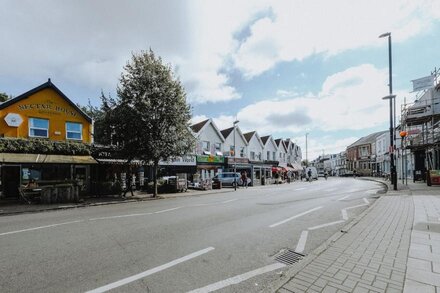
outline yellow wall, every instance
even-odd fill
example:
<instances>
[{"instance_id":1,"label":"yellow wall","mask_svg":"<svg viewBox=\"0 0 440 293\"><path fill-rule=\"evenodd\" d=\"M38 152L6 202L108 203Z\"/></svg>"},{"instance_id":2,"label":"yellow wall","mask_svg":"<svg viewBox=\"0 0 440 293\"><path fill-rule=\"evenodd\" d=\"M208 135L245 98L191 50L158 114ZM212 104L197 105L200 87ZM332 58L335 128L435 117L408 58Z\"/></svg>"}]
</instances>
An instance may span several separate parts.
<instances>
[{"instance_id":1,"label":"yellow wall","mask_svg":"<svg viewBox=\"0 0 440 293\"><path fill-rule=\"evenodd\" d=\"M12 137L29 138L29 128L28 124L29 118L43 118L49 120L49 139L59 141L66 140L66 122L76 122L82 124L82 142L91 143L92 125L83 116L62 97L51 88L46 88L5 108L0 110L0 133L7 137ZM9 113L15 113L20 115L23 120L22 124L18 127L11 127L7 125L4 118Z\"/></svg>"}]
</instances>

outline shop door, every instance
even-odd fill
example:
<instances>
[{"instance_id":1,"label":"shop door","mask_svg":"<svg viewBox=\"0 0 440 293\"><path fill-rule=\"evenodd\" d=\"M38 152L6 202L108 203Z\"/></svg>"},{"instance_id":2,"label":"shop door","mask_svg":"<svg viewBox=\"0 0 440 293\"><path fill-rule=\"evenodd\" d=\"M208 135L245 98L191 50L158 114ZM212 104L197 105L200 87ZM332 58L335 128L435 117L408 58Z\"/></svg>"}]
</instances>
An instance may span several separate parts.
<instances>
[{"instance_id":1,"label":"shop door","mask_svg":"<svg viewBox=\"0 0 440 293\"><path fill-rule=\"evenodd\" d=\"M83 193L87 192L88 191L89 183L88 169L87 166L75 166L74 169L74 180L76 181L80 188L80 192Z\"/></svg>"},{"instance_id":2,"label":"shop door","mask_svg":"<svg viewBox=\"0 0 440 293\"><path fill-rule=\"evenodd\" d=\"M2 180L3 193L5 198L14 198L19 196L19 193L18 188L20 185L20 166L4 166L3 165L1 174L2 174L1 182Z\"/></svg>"}]
</instances>

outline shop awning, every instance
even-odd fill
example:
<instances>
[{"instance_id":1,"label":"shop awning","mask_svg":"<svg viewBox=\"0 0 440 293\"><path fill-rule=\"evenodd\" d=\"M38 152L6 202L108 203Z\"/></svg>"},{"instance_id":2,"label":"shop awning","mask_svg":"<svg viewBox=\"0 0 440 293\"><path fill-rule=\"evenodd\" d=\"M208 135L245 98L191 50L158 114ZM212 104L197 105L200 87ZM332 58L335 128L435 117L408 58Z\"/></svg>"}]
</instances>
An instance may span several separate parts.
<instances>
[{"instance_id":1,"label":"shop awning","mask_svg":"<svg viewBox=\"0 0 440 293\"><path fill-rule=\"evenodd\" d=\"M96 159L97 162L101 164L108 164L121 165L125 165L127 164L127 160L121 159ZM132 160L130 163L130 165L144 165L144 162L140 160Z\"/></svg>"},{"instance_id":2,"label":"shop awning","mask_svg":"<svg viewBox=\"0 0 440 293\"><path fill-rule=\"evenodd\" d=\"M303 166L302 168L301 164L297 163L293 163L292 166L292 167L294 170L295 171L301 171L303 170Z\"/></svg>"},{"instance_id":3,"label":"shop awning","mask_svg":"<svg viewBox=\"0 0 440 293\"><path fill-rule=\"evenodd\" d=\"M8 153L0 153L0 163L19 163L42 164L46 163L53 164L57 163L58 164L97 164L96 160L95 160L90 156L84 156L62 155L57 155L35 154Z\"/></svg>"}]
</instances>

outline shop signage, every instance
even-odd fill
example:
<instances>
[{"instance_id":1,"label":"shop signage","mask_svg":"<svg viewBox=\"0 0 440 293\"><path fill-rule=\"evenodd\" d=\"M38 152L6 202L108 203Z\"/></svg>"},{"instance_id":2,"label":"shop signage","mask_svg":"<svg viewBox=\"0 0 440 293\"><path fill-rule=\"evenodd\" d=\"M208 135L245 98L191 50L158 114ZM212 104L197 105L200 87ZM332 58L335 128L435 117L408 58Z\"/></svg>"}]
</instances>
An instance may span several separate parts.
<instances>
[{"instance_id":1,"label":"shop signage","mask_svg":"<svg viewBox=\"0 0 440 293\"><path fill-rule=\"evenodd\" d=\"M22 124L23 120L19 114L13 113L8 113L5 117L4 119L8 126L13 127L18 127Z\"/></svg>"},{"instance_id":2,"label":"shop signage","mask_svg":"<svg viewBox=\"0 0 440 293\"><path fill-rule=\"evenodd\" d=\"M18 110L21 111L38 111L38 113L47 114L52 114L59 115L63 114L69 116L75 117L77 116L77 112L73 110L57 105L53 102L49 100L43 103L24 104L18 105Z\"/></svg>"},{"instance_id":3,"label":"shop signage","mask_svg":"<svg viewBox=\"0 0 440 293\"><path fill-rule=\"evenodd\" d=\"M224 158L223 156L205 155L199 155L201 156L197 156L197 163L224 163Z\"/></svg>"},{"instance_id":4,"label":"shop signage","mask_svg":"<svg viewBox=\"0 0 440 293\"><path fill-rule=\"evenodd\" d=\"M243 164L247 164L249 163L249 159L247 158L240 158L228 157L227 160L228 164L234 164L232 163Z\"/></svg>"},{"instance_id":5,"label":"shop signage","mask_svg":"<svg viewBox=\"0 0 440 293\"><path fill-rule=\"evenodd\" d=\"M169 160L165 161L159 161L159 165L170 166L195 166L196 164L196 157L192 155L186 155L188 156L170 158Z\"/></svg>"}]
</instances>

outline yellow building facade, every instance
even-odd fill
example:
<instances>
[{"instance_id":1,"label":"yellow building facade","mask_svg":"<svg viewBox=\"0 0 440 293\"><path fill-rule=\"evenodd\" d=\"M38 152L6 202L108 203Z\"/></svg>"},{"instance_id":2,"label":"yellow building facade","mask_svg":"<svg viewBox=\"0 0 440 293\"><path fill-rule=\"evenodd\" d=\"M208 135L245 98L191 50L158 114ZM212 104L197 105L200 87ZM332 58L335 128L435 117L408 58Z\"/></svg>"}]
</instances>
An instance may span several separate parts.
<instances>
[{"instance_id":1,"label":"yellow building facade","mask_svg":"<svg viewBox=\"0 0 440 293\"><path fill-rule=\"evenodd\" d=\"M93 142L93 120L83 112L52 83L49 78L47 82L17 97L0 104L0 136L14 138L46 138L50 140L61 141L75 141L89 143Z\"/></svg>"}]
</instances>

